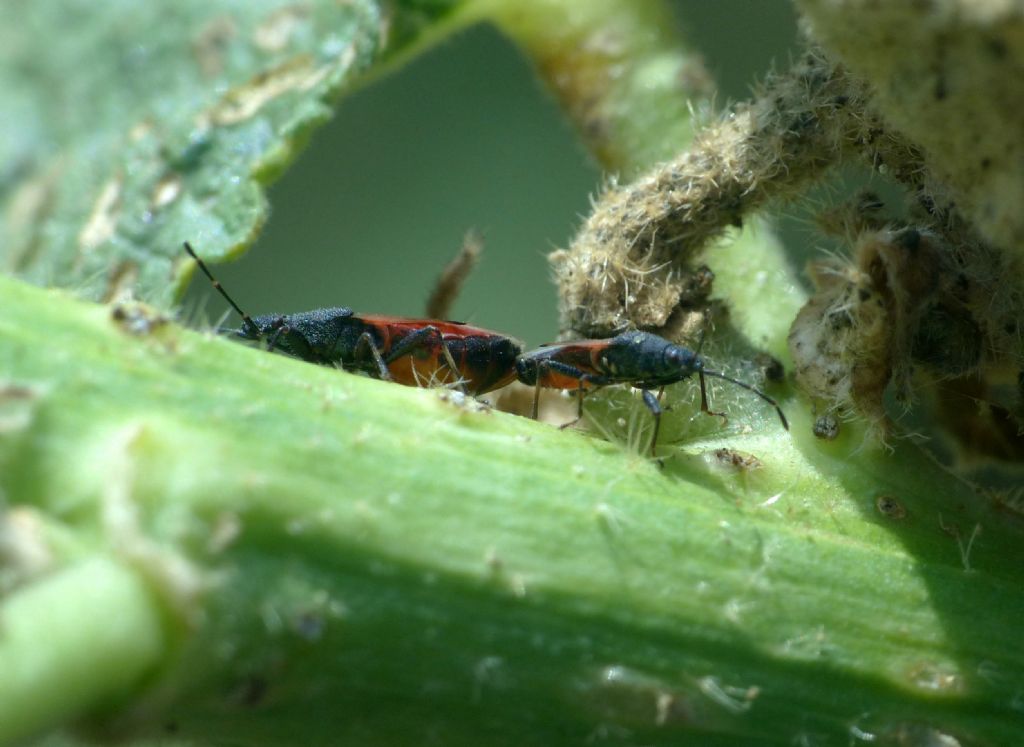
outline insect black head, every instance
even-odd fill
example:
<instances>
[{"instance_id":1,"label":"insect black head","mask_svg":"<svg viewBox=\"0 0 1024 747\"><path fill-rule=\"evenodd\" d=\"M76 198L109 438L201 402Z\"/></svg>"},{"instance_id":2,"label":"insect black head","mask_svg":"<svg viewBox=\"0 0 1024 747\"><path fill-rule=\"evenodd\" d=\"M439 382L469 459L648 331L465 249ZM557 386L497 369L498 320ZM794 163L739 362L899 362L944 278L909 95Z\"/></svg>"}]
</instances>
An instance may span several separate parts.
<instances>
[{"instance_id":1,"label":"insect black head","mask_svg":"<svg viewBox=\"0 0 1024 747\"><path fill-rule=\"evenodd\" d=\"M690 350L681 346L675 345L667 345L663 354L663 359L666 366L670 371L687 376L702 369L703 367L703 361L697 354Z\"/></svg>"},{"instance_id":2,"label":"insect black head","mask_svg":"<svg viewBox=\"0 0 1024 747\"><path fill-rule=\"evenodd\" d=\"M274 334L287 325L287 317L280 315L264 315L250 318L250 324L245 324L240 328L221 328L219 332L229 333L246 340L261 340Z\"/></svg>"},{"instance_id":3,"label":"insect black head","mask_svg":"<svg viewBox=\"0 0 1024 747\"><path fill-rule=\"evenodd\" d=\"M515 366L518 380L524 384L532 386L537 383L538 372L539 366L537 360L528 356L519 355L515 361Z\"/></svg>"}]
</instances>

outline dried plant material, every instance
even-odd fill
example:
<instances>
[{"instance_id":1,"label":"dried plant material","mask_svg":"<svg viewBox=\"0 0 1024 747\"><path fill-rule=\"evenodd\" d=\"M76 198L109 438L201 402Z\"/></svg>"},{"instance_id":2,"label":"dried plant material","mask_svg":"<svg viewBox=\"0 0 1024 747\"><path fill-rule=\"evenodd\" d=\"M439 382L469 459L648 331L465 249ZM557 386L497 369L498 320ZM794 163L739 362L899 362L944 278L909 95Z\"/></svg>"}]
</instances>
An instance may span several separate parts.
<instances>
[{"instance_id":1,"label":"dried plant material","mask_svg":"<svg viewBox=\"0 0 1024 747\"><path fill-rule=\"evenodd\" d=\"M741 225L745 216L774 200L794 198L849 153L858 153L876 168L884 166L897 179L914 187L922 187L921 157L914 145L888 130L870 108L867 88L818 51L811 50L787 72L770 76L752 101L738 106L697 135L689 151L624 187L611 182L568 249L550 255L560 290L563 329L587 336L607 336L630 326L661 329L694 283L694 257L729 227Z\"/></svg>"},{"instance_id":2,"label":"dried plant material","mask_svg":"<svg viewBox=\"0 0 1024 747\"><path fill-rule=\"evenodd\" d=\"M885 299L873 286L870 277L856 267L834 263L820 263L811 269L819 292L801 310L793 324L789 339L790 352L794 358L796 381L811 396L826 403L828 409L843 412L855 411L880 425L885 421L882 396L891 374L891 342L885 316Z\"/></svg>"},{"instance_id":3,"label":"dried plant material","mask_svg":"<svg viewBox=\"0 0 1024 747\"><path fill-rule=\"evenodd\" d=\"M964 233L945 231L946 237L931 228L906 227L867 231L856 238L852 263L835 258L812 265L811 273L818 290L796 318L789 339L790 351L796 362L796 379L804 390L825 404L827 410L862 415L882 427L886 420L882 399L891 383L897 400L908 404L914 397L914 381L924 375L929 383L972 378L981 382L1005 377L1005 372L1024 368L1024 355L1018 321L1020 299L1008 289L1020 270L1012 259ZM976 433L968 440L979 441Z\"/></svg>"},{"instance_id":4,"label":"dried plant material","mask_svg":"<svg viewBox=\"0 0 1024 747\"><path fill-rule=\"evenodd\" d=\"M946 196L985 239L1021 256L1024 240L1024 140L1024 15L1020 3L1003 0L936 0L932 2L853 0L798 0L809 34L872 87L872 105L887 122L920 147L929 174L943 185Z\"/></svg>"},{"instance_id":5,"label":"dried plant material","mask_svg":"<svg viewBox=\"0 0 1024 747\"><path fill-rule=\"evenodd\" d=\"M470 230L465 235L459 252L442 271L426 304L426 317L436 319L450 319L452 308L466 280L478 262L483 248L482 234L475 230Z\"/></svg>"}]
</instances>

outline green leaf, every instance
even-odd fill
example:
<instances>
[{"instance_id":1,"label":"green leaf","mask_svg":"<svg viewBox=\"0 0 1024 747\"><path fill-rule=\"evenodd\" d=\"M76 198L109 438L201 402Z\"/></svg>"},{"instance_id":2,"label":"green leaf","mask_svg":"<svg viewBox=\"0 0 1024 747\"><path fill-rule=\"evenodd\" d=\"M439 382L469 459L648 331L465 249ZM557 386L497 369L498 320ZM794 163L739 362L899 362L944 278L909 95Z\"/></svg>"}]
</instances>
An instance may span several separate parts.
<instances>
[{"instance_id":1,"label":"green leaf","mask_svg":"<svg viewBox=\"0 0 1024 747\"><path fill-rule=\"evenodd\" d=\"M297 3L285 0L143 3L121 0L89 5L69 0L0 6L0 107L5 113L0 147L0 266L38 283L72 287L93 298L114 298L126 290L163 305L174 295L182 240L191 240L213 259L237 251L251 243L269 212L263 189L291 160L315 128L331 115L330 101L381 57L390 29L396 34L388 53L395 54L453 8L456 2L403 2L384 12L374 0Z\"/></svg>"}]
</instances>

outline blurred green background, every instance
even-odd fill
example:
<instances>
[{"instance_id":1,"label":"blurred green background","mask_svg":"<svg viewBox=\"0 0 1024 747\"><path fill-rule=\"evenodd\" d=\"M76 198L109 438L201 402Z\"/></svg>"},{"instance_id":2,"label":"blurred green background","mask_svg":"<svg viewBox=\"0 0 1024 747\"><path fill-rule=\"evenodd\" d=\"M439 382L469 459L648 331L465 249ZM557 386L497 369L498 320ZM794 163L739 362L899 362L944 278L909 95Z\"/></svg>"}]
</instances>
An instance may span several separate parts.
<instances>
[{"instance_id":1,"label":"blurred green background","mask_svg":"<svg viewBox=\"0 0 1024 747\"><path fill-rule=\"evenodd\" d=\"M333 120L316 134L307 150L270 191L271 218L254 247L240 262L217 266L215 272L249 314L296 311L343 304L359 311L420 317L436 276L457 251L468 228L480 229L486 241L483 256L456 303L452 317L512 334L532 345L551 340L557 331L556 298L545 257L554 247L565 246L604 176L576 141L572 131L517 49L492 28L482 26L468 30L371 85L343 99ZM677 21L719 83L718 105L748 97L750 86L774 64L784 67L797 46L796 20L789 3L776 0L676 0ZM215 322L228 307L200 279L194 279L185 304Z\"/></svg>"}]
</instances>

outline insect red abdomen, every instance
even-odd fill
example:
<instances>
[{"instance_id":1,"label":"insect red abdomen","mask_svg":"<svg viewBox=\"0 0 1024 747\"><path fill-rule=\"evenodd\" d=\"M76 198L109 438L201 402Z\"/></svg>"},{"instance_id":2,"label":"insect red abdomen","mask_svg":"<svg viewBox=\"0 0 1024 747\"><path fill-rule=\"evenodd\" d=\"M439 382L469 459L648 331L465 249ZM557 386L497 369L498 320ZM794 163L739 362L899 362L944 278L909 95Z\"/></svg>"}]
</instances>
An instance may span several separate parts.
<instances>
[{"instance_id":1,"label":"insect red abdomen","mask_svg":"<svg viewBox=\"0 0 1024 747\"><path fill-rule=\"evenodd\" d=\"M411 386L461 385L470 395L482 394L504 386L515 379L515 360L522 350L521 345L512 338L481 328L454 322L435 320L406 320L401 318L366 316L364 318L374 329L381 342L380 348L385 351L394 347L404 338L427 327L434 327L441 335L436 343L422 345L387 364L388 371L395 382ZM451 371L445 352L446 347L455 365L455 371Z\"/></svg>"}]
</instances>

